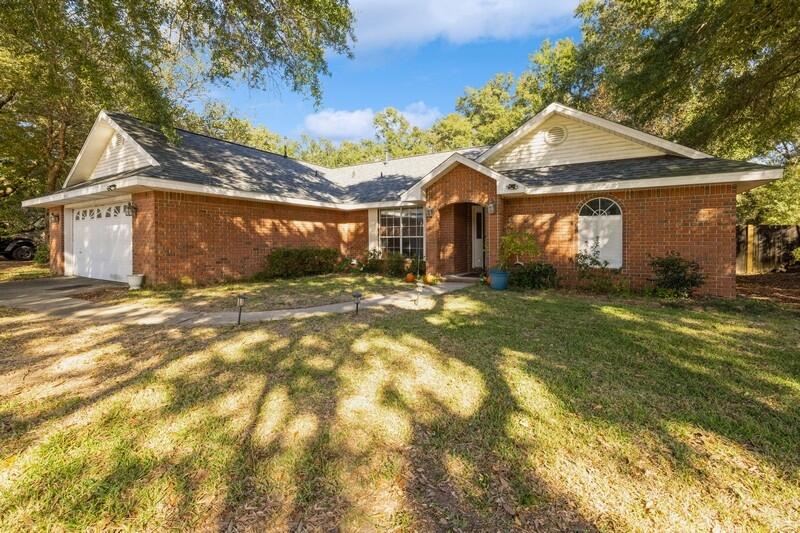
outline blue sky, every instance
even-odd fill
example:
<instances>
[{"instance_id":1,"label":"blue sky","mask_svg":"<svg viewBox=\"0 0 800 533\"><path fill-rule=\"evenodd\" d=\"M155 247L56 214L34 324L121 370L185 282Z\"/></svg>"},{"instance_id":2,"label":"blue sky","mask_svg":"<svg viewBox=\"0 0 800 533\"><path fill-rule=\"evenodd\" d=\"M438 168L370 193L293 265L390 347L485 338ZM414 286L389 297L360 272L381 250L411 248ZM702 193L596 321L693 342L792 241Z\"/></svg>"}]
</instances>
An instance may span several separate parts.
<instances>
[{"instance_id":1,"label":"blue sky","mask_svg":"<svg viewBox=\"0 0 800 533\"><path fill-rule=\"evenodd\" d=\"M577 39L579 35L577 21L571 16L577 1L517 0L383 0L350 0L357 19L355 30L357 39L354 59L332 56L329 60L331 76L323 79L323 100L317 109L311 100L284 87L277 87L268 91L256 91L241 85L209 88L209 97L224 101L238 114L281 134L296 138L302 133L336 140L372 137L371 121L373 113L389 106L399 108L412 123L426 128L438 117L453 111L456 98L469 86L479 87L497 72L519 73L528 66L528 57L547 38L554 40L567 36Z\"/></svg>"}]
</instances>

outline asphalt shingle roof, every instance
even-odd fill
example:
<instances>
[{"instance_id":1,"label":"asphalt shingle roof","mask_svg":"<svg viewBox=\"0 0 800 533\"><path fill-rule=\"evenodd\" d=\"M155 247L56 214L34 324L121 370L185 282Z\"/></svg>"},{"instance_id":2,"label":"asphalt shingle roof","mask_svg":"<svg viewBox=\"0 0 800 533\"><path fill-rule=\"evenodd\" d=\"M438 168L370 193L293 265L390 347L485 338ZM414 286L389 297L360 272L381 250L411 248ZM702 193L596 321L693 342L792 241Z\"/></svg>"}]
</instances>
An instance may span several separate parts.
<instances>
[{"instance_id":1,"label":"asphalt shingle roof","mask_svg":"<svg viewBox=\"0 0 800 533\"><path fill-rule=\"evenodd\" d=\"M455 152L451 151L340 168L330 169L268 152L178 129L178 143L170 143L164 134L150 124L121 113L107 113L111 118L161 165L136 171L137 176L153 177L274 195L289 198L329 202L372 202L397 200L402 193ZM485 148L458 150L470 157L477 157Z\"/></svg>"},{"instance_id":2,"label":"asphalt shingle roof","mask_svg":"<svg viewBox=\"0 0 800 533\"><path fill-rule=\"evenodd\" d=\"M774 168L754 163L715 158L692 159L675 156L656 156L608 161L581 163L522 169L504 170L503 174L527 186L547 186L594 183L609 181L661 178L682 176L714 174Z\"/></svg>"},{"instance_id":3,"label":"asphalt shingle roof","mask_svg":"<svg viewBox=\"0 0 800 533\"><path fill-rule=\"evenodd\" d=\"M337 203L366 203L398 200L402 194L456 151L472 159L477 158L487 147L477 147L331 169L241 145L178 129L178 143L172 143L154 126L124 114L108 113L110 117L161 165L124 173L273 195L288 198ZM692 159L675 156L652 157L505 170L503 174L527 186L545 186L596 183L610 181L660 178L678 176L713 174L773 168L753 163L714 158Z\"/></svg>"}]
</instances>

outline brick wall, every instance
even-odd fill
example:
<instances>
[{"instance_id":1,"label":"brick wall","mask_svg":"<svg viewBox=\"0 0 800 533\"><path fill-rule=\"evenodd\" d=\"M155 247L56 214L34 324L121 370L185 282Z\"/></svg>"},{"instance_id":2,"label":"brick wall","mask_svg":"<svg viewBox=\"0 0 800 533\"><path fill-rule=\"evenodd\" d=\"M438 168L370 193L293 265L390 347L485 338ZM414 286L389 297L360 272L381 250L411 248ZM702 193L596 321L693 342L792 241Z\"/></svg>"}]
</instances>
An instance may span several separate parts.
<instances>
[{"instance_id":1,"label":"brick wall","mask_svg":"<svg viewBox=\"0 0 800 533\"><path fill-rule=\"evenodd\" d=\"M471 270L471 250L472 246L471 227L471 204L464 203L448 204L439 209L439 224L437 266L442 273L463 273Z\"/></svg>"},{"instance_id":2,"label":"brick wall","mask_svg":"<svg viewBox=\"0 0 800 533\"><path fill-rule=\"evenodd\" d=\"M544 253L540 259L553 263L568 283L575 280L575 271L570 259L574 257L578 246L577 237L578 209L586 200L599 196L609 197L618 202L623 212L623 274L630 279L633 286L639 288L644 286L653 274L648 264L650 256L661 256L672 250L678 251L682 256L698 261L707 279L700 293L729 297L735 296L735 257L736 191L734 185L705 186L622 191L611 194L575 194L505 199L505 223L510 227L535 232Z\"/></svg>"},{"instance_id":3,"label":"brick wall","mask_svg":"<svg viewBox=\"0 0 800 533\"><path fill-rule=\"evenodd\" d=\"M51 272L56 275L64 275L64 210L63 206L48 208L48 236L49 258L49 264ZM51 215L56 216L58 220L50 220Z\"/></svg>"},{"instance_id":4,"label":"brick wall","mask_svg":"<svg viewBox=\"0 0 800 533\"><path fill-rule=\"evenodd\" d=\"M208 283L221 280L249 277L263 269L268 252L274 247L310 245L336 248L344 255L361 255L367 248L367 210L349 212L246 201L167 192L149 192L133 197L138 209L134 226L134 270L146 275L148 283L159 284L181 282Z\"/></svg>"},{"instance_id":5,"label":"brick wall","mask_svg":"<svg viewBox=\"0 0 800 533\"><path fill-rule=\"evenodd\" d=\"M448 274L466 271L471 259L470 250L463 245L465 238L471 244L469 204L486 205L493 202L496 207L495 214L487 214L485 228L486 261L488 266L496 265L499 238L501 227L499 222L502 216L502 200L498 200L496 193L496 181L466 166L459 164L446 174L426 188L426 207L434 210L433 216L428 218L426 228L427 236L426 255L429 272L440 274ZM466 221L462 220L466 213Z\"/></svg>"}]
</instances>

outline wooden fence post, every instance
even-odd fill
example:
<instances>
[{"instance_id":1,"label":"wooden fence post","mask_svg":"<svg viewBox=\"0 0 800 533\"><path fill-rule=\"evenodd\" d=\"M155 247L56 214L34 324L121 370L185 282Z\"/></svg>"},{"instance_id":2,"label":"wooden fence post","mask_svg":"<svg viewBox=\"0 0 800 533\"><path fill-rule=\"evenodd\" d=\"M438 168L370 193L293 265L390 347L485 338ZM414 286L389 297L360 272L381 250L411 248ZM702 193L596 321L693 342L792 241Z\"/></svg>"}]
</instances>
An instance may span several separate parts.
<instances>
[{"instance_id":1,"label":"wooden fence post","mask_svg":"<svg viewBox=\"0 0 800 533\"><path fill-rule=\"evenodd\" d=\"M752 225L747 225L746 232L746 273L751 275L754 271L755 253L756 251L754 242L755 238L756 226Z\"/></svg>"}]
</instances>

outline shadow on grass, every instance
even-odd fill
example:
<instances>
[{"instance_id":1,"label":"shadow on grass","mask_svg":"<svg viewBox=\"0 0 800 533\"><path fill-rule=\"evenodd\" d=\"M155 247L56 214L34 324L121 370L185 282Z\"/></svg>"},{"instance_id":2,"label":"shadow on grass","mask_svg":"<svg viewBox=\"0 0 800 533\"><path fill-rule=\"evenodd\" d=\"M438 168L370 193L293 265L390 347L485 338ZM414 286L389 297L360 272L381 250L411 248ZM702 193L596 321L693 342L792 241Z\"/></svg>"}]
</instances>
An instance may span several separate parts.
<instances>
[{"instance_id":1,"label":"shadow on grass","mask_svg":"<svg viewBox=\"0 0 800 533\"><path fill-rule=\"evenodd\" d=\"M695 451L675 429L684 425L720 436L746 449L788 479L797 479L800 432L796 317L778 310L752 315L722 307L697 310L592 300L555 294L498 294L476 288L440 299L433 310L337 317L194 332L147 328L117 328L82 350L118 345L116 359L107 367L69 372L65 379L91 379L97 389L87 393L76 389L54 396L54 404L29 418L21 405L4 400L5 423L14 429L2 439L16 455L18 477L0 503L0 515L23 516L43 527L126 526L136 528L277 529L368 528L430 530L548 529L589 530L610 526L629 528L624 509L610 509L604 519L588 503L595 495L572 492L538 474L554 443L545 441L549 429L548 408L556 406L563 423L584 424L602 434L608 427L632 440L645 436L660 442L664 460L688 478L703 481L708 472L696 466ZM41 381L60 355L41 356L28 347L42 332L36 329L15 338L26 357L3 363L3 374L18 376L28 357L39 368ZM631 460L619 449L606 451L605 462L626 476ZM526 424L542 425L536 434Z\"/></svg>"}]
</instances>

